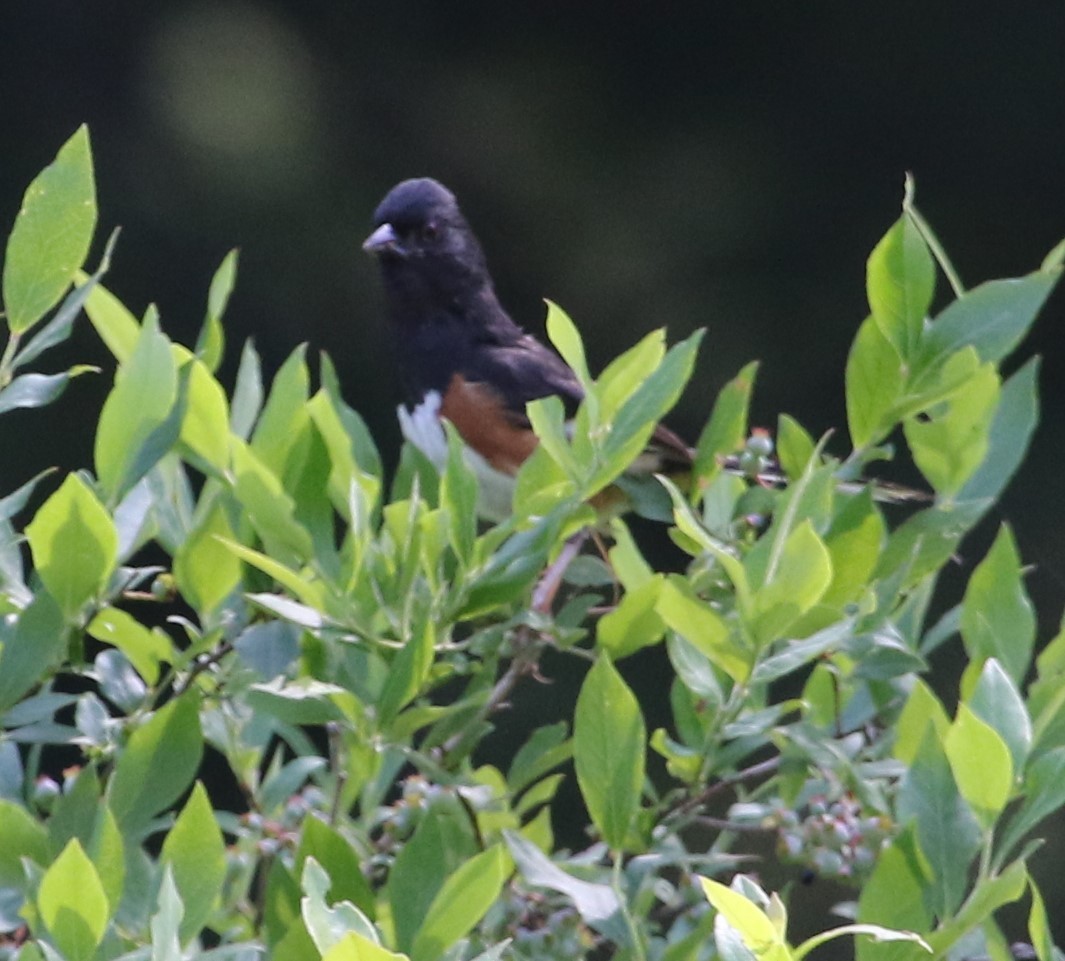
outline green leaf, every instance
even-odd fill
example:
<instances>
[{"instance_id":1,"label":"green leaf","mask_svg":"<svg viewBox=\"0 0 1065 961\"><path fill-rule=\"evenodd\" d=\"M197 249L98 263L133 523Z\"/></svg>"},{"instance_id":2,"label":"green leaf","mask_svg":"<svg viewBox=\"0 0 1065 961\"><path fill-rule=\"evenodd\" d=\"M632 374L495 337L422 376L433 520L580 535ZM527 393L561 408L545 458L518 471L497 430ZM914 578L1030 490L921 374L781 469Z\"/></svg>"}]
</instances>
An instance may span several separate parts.
<instances>
[{"instance_id":1,"label":"green leaf","mask_svg":"<svg viewBox=\"0 0 1065 961\"><path fill-rule=\"evenodd\" d=\"M121 364L116 374L114 387L105 402L98 423L94 449L94 460L101 485L110 496L116 499L138 479L133 468L141 451L156 430L165 423L178 398L178 377L170 341L159 330L154 318L149 317L141 330L135 346L127 361Z\"/></svg>"},{"instance_id":2,"label":"green leaf","mask_svg":"<svg viewBox=\"0 0 1065 961\"><path fill-rule=\"evenodd\" d=\"M248 440L263 403L263 388L260 359L251 341L247 341L242 350L240 363L233 391L231 407L231 430L239 439Z\"/></svg>"},{"instance_id":3,"label":"green leaf","mask_svg":"<svg viewBox=\"0 0 1065 961\"><path fill-rule=\"evenodd\" d=\"M786 414L781 414L778 419L776 449L781 468L787 478L800 478L814 457L816 450L814 441L808 432L793 418Z\"/></svg>"},{"instance_id":4,"label":"green leaf","mask_svg":"<svg viewBox=\"0 0 1065 961\"><path fill-rule=\"evenodd\" d=\"M305 359L306 345L300 345L288 357L276 375L252 436L251 447L258 459L278 477L284 476L286 458L294 442L300 435L309 418L307 403L309 395L309 374Z\"/></svg>"},{"instance_id":5,"label":"green leaf","mask_svg":"<svg viewBox=\"0 0 1065 961\"><path fill-rule=\"evenodd\" d=\"M996 659L990 658L984 664L973 692L966 702L974 714L997 731L1009 748L1014 772L1023 772L1033 740L1032 724L1025 703L1017 686Z\"/></svg>"},{"instance_id":6,"label":"green leaf","mask_svg":"<svg viewBox=\"0 0 1065 961\"><path fill-rule=\"evenodd\" d=\"M92 289L85 303L85 311L104 344L120 363L125 363L133 352L140 334L140 324L130 311L123 305L119 299L98 282ZM79 276L79 285L87 282L90 278Z\"/></svg>"},{"instance_id":7,"label":"green leaf","mask_svg":"<svg viewBox=\"0 0 1065 961\"><path fill-rule=\"evenodd\" d=\"M189 798L163 843L161 861L172 868L174 881L184 906L184 914L180 927L180 941L183 945L199 933L209 918L216 900L221 892L226 873L225 844L211 803L201 782L197 781Z\"/></svg>"},{"instance_id":8,"label":"green leaf","mask_svg":"<svg viewBox=\"0 0 1065 961\"><path fill-rule=\"evenodd\" d=\"M0 391L0 414L15 409L28 409L46 406L60 397L68 384L73 378L88 372L98 372L98 368L85 365L78 365L62 373L47 375L32 373L18 376Z\"/></svg>"},{"instance_id":9,"label":"green leaf","mask_svg":"<svg viewBox=\"0 0 1065 961\"><path fill-rule=\"evenodd\" d=\"M699 881L708 900L726 922L738 933L744 944L759 961L787 961L790 955L783 933L760 907L743 895L720 883L701 876Z\"/></svg>"},{"instance_id":10,"label":"green leaf","mask_svg":"<svg viewBox=\"0 0 1065 961\"><path fill-rule=\"evenodd\" d=\"M1033 880L1029 878L1029 891L1031 902L1028 920L1028 931L1031 942L1035 950L1038 961L1053 961L1055 954L1053 936L1050 926L1048 913L1041 892Z\"/></svg>"},{"instance_id":11,"label":"green leaf","mask_svg":"<svg viewBox=\"0 0 1065 961\"><path fill-rule=\"evenodd\" d=\"M123 752L119 755L109 786L110 806L126 837L137 836L154 816L171 804L188 788L199 766L203 751L203 739L199 722L199 701L194 691L186 691L158 711L149 721L133 732Z\"/></svg>"},{"instance_id":12,"label":"green leaf","mask_svg":"<svg viewBox=\"0 0 1065 961\"><path fill-rule=\"evenodd\" d=\"M989 552L973 572L966 590L961 616L961 633L970 659L977 660L993 657L997 659L1015 683L1021 684L1031 663L1036 630L1034 610L1023 585L1020 556L1010 528L1003 524Z\"/></svg>"},{"instance_id":13,"label":"green leaf","mask_svg":"<svg viewBox=\"0 0 1065 961\"><path fill-rule=\"evenodd\" d=\"M407 705L420 691L428 676L433 664L435 633L432 621L425 616L412 631L406 642L391 664L387 679L378 704L378 710L382 725L387 726L403 707Z\"/></svg>"},{"instance_id":14,"label":"green leaf","mask_svg":"<svg viewBox=\"0 0 1065 961\"><path fill-rule=\"evenodd\" d=\"M344 937L350 930L376 944L380 941L371 920L350 902L336 901L333 907L328 906L327 896L331 881L329 874L312 856L304 861L301 884L305 894L301 901L301 915L305 925L319 952L323 954Z\"/></svg>"},{"instance_id":15,"label":"green leaf","mask_svg":"<svg viewBox=\"0 0 1065 961\"><path fill-rule=\"evenodd\" d=\"M960 704L956 717L943 742L953 775L962 796L987 827L992 826L1009 799L1013 781L1013 769L1008 747L992 726L978 718L965 704Z\"/></svg>"},{"instance_id":16,"label":"green leaf","mask_svg":"<svg viewBox=\"0 0 1065 961\"><path fill-rule=\"evenodd\" d=\"M982 362L997 363L1006 357L1025 336L1061 274L1038 271L1024 277L989 281L967 292L942 311L924 337L916 363L917 373L966 347L974 347Z\"/></svg>"},{"instance_id":17,"label":"green leaf","mask_svg":"<svg viewBox=\"0 0 1065 961\"><path fill-rule=\"evenodd\" d=\"M935 736L941 740L946 736L950 726L950 720L941 703L934 693L921 678L916 678L894 727L895 741L893 748L893 756L903 763L908 765L912 763L920 751L929 726L933 728Z\"/></svg>"},{"instance_id":18,"label":"green leaf","mask_svg":"<svg viewBox=\"0 0 1065 961\"><path fill-rule=\"evenodd\" d=\"M46 830L23 807L9 800L0 798L0 888L14 888L22 890L25 884L25 877L21 860L24 856L40 866L47 864L49 857L49 846Z\"/></svg>"},{"instance_id":19,"label":"green leaf","mask_svg":"<svg viewBox=\"0 0 1065 961\"><path fill-rule=\"evenodd\" d=\"M607 845L616 850L623 850L638 810L643 786L647 733L637 700L613 666L609 657L602 653L585 678L577 701L574 718L574 757L578 784L592 820Z\"/></svg>"},{"instance_id":20,"label":"green leaf","mask_svg":"<svg viewBox=\"0 0 1065 961\"><path fill-rule=\"evenodd\" d=\"M449 804L437 802L427 811L413 837L404 846L398 855L388 878L388 897L395 929L396 946L403 951L409 951L431 905L448 878L476 853L478 845L472 835L468 814L456 801Z\"/></svg>"},{"instance_id":21,"label":"green leaf","mask_svg":"<svg viewBox=\"0 0 1065 961\"><path fill-rule=\"evenodd\" d=\"M151 961L181 961L182 957L179 934L184 908L176 885L171 868L168 864L164 869L156 904L157 912L152 916L150 924L151 940Z\"/></svg>"},{"instance_id":22,"label":"green leaf","mask_svg":"<svg viewBox=\"0 0 1065 961\"><path fill-rule=\"evenodd\" d=\"M496 844L470 859L449 876L431 903L411 949L411 961L435 961L473 928L498 898L509 866L509 859L502 844Z\"/></svg>"},{"instance_id":23,"label":"green leaf","mask_svg":"<svg viewBox=\"0 0 1065 961\"><path fill-rule=\"evenodd\" d=\"M858 917L865 922L873 922L893 928L917 931L929 931L934 919L925 901L929 881L920 851L914 837L914 829L912 825L904 830L887 848L880 852L873 873L862 888L859 900ZM856 957L862 961L907 961L924 956L924 952L916 948L909 950L904 946L883 946L861 939L856 945Z\"/></svg>"},{"instance_id":24,"label":"green leaf","mask_svg":"<svg viewBox=\"0 0 1065 961\"><path fill-rule=\"evenodd\" d=\"M741 449L747 436L749 408L759 365L756 361L748 364L730 381L719 392L709 419L702 431L698 440L693 468L693 486L703 490L721 469L720 459Z\"/></svg>"},{"instance_id":25,"label":"green leaf","mask_svg":"<svg viewBox=\"0 0 1065 961\"><path fill-rule=\"evenodd\" d=\"M375 913L374 896L363 874L358 854L343 836L319 818L312 815L304 819L302 833L295 859L296 870L301 873L305 870L303 866L310 857L328 873L330 880L327 895L329 902L350 901L372 920Z\"/></svg>"},{"instance_id":26,"label":"green leaf","mask_svg":"<svg viewBox=\"0 0 1065 961\"><path fill-rule=\"evenodd\" d=\"M656 425L676 403L690 378L698 349L705 331L700 330L669 349L658 368L645 379L619 409L602 449L602 463L591 482L590 491L595 492L608 484L629 467L646 446Z\"/></svg>"},{"instance_id":27,"label":"green leaf","mask_svg":"<svg viewBox=\"0 0 1065 961\"><path fill-rule=\"evenodd\" d=\"M301 562L313 556L313 545L308 531L294 519L296 504L284 489L279 479L251 448L234 438L233 451L234 493L263 542L269 555L281 563Z\"/></svg>"},{"instance_id":28,"label":"green leaf","mask_svg":"<svg viewBox=\"0 0 1065 961\"><path fill-rule=\"evenodd\" d=\"M984 461L969 478L958 494L958 501L983 501L989 505L995 501L1012 478L1027 452L1031 438L1039 419L1038 386L1039 358L1033 356L1007 380L1000 390L998 405L988 435L988 450Z\"/></svg>"},{"instance_id":29,"label":"green leaf","mask_svg":"<svg viewBox=\"0 0 1065 961\"><path fill-rule=\"evenodd\" d=\"M579 331L565 311L552 301L547 300L546 332L550 340L569 367L573 370L584 389L588 390L591 381L581 337Z\"/></svg>"},{"instance_id":30,"label":"green leaf","mask_svg":"<svg viewBox=\"0 0 1065 961\"><path fill-rule=\"evenodd\" d=\"M228 252L214 274L209 288L207 308L204 324L197 341L195 353L211 374L217 371L223 357L225 345L225 334L221 321L236 281L238 254L238 250L234 249Z\"/></svg>"},{"instance_id":31,"label":"green leaf","mask_svg":"<svg viewBox=\"0 0 1065 961\"><path fill-rule=\"evenodd\" d=\"M4 639L0 648L0 711L5 711L16 702L43 676L54 668L67 653L68 634L61 609L47 591L38 591L29 604L19 615L13 633L0 635Z\"/></svg>"},{"instance_id":32,"label":"green leaf","mask_svg":"<svg viewBox=\"0 0 1065 961\"><path fill-rule=\"evenodd\" d=\"M571 899L581 917L590 927L617 942L624 943L628 934L621 915L621 907L617 893L606 883L593 883L573 876L551 860L528 839L512 831L503 831L504 839L520 873L528 884L562 893Z\"/></svg>"},{"instance_id":33,"label":"green leaf","mask_svg":"<svg viewBox=\"0 0 1065 961\"><path fill-rule=\"evenodd\" d=\"M108 606L99 611L86 628L87 632L96 639L114 646L123 652L140 675L148 684L154 686L159 679L159 665L163 662L173 662L175 655L172 643L168 635L159 629L150 629L142 624L126 611Z\"/></svg>"},{"instance_id":34,"label":"green leaf","mask_svg":"<svg viewBox=\"0 0 1065 961\"><path fill-rule=\"evenodd\" d=\"M910 359L916 351L922 332L923 325L932 300L935 282L935 266L926 244L913 220L904 214L892 227L876 246L867 262L867 295L873 318L883 334L903 359Z\"/></svg>"},{"instance_id":35,"label":"green leaf","mask_svg":"<svg viewBox=\"0 0 1065 961\"><path fill-rule=\"evenodd\" d=\"M446 466L442 474L439 492L441 508L447 512L447 522L450 546L463 564L468 565L472 560L473 549L477 534L477 515L478 481L473 469L467 464L464 454L464 443L457 431L449 422L445 422L448 441L448 454Z\"/></svg>"},{"instance_id":36,"label":"green leaf","mask_svg":"<svg viewBox=\"0 0 1065 961\"><path fill-rule=\"evenodd\" d=\"M851 348L846 365L845 384L847 417L852 444L856 450L878 443L894 426L892 414L897 400L901 396L905 379L905 370L901 356L873 317L869 317L861 325Z\"/></svg>"},{"instance_id":37,"label":"green leaf","mask_svg":"<svg viewBox=\"0 0 1065 961\"><path fill-rule=\"evenodd\" d=\"M751 654L739 644L720 615L706 602L696 595L686 579L672 574L663 584L656 601L655 611L671 629L686 640L716 666L741 685L749 678L752 664Z\"/></svg>"},{"instance_id":38,"label":"green leaf","mask_svg":"<svg viewBox=\"0 0 1065 961\"><path fill-rule=\"evenodd\" d=\"M1022 790L1025 800L1023 805L1019 807L1003 836L1001 845L1003 850L1008 850L1044 819L1065 807L1065 747L1057 747L1032 761L1025 772Z\"/></svg>"},{"instance_id":39,"label":"green leaf","mask_svg":"<svg viewBox=\"0 0 1065 961\"><path fill-rule=\"evenodd\" d=\"M992 364L985 364L968 375L964 384L953 392L949 400L928 412L925 419L911 418L904 423L905 435L916 465L939 494L955 495L972 476L985 458L989 448L991 429L1000 395L1000 379ZM959 354L945 365L943 377L953 382L959 364L963 370L968 363L967 355Z\"/></svg>"},{"instance_id":40,"label":"green leaf","mask_svg":"<svg viewBox=\"0 0 1065 961\"><path fill-rule=\"evenodd\" d=\"M180 438L197 456L220 472L225 470L229 463L229 413L225 392L204 363L194 358L189 363L188 396L187 406L181 427Z\"/></svg>"},{"instance_id":41,"label":"green leaf","mask_svg":"<svg viewBox=\"0 0 1065 961\"><path fill-rule=\"evenodd\" d=\"M949 915L957 909L968 887L968 870L981 844L981 830L957 786L941 740L932 728L928 728L920 748L900 786L898 800L898 820L901 825L914 824L921 851L930 869L926 898L927 905L940 917Z\"/></svg>"},{"instance_id":42,"label":"green leaf","mask_svg":"<svg viewBox=\"0 0 1065 961\"><path fill-rule=\"evenodd\" d=\"M596 628L596 644L616 660L630 655L643 648L658 643L661 639L666 626L656 610L656 605L663 582L662 575L652 575L651 579L640 586L626 592L615 608L600 618Z\"/></svg>"},{"instance_id":43,"label":"green leaf","mask_svg":"<svg viewBox=\"0 0 1065 961\"><path fill-rule=\"evenodd\" d=\"M962 537L971 529L984 513L984 505L976 503L928 507L913 515L892 532L878 564L875 579L882 581L900 571L905 575L897 590L902 590L917 583L928 574L939 569L953 554Z\"/></svg>"},{"instance_id":44,"label":"green leaf","mask_svg":"<svg viewBox=\"0 0 1065 961\"><path fill-rule=\"evenodd\" d=\"M822 598L832 581L833 572L830 553L810 522L805 520L789 534L779 555L779 562L771 565L766 582L755 591L753 599L753 619L750 628L758 644L763 645L779 639L809 610Z\"/></svg>"},{"instance_id":45,"label":"green leaf","mask_svg":"<svg viewBox=\"0 0 1065 961\"><path fill-rule=\"evenodd\" d=\"M352 931L347 934L322 955L322 961L406 961L405 955L390 951L371 940L356 932Z\"/></svg>"},{"instance_id":46,"label":"green leaf","mask_svg":"<svg viewBox=\"0 0 1065 961\"><path fill-rule=\"evenodd\" d=\"M60 300L87 256L97 216L93 168L88 128L82 125L60 149L54 161L32 181L26 192L14 226L8 240L3 271L3 296L7 322L13 333L20 334L26 331Z\"/></svg>"},{"instance_id":47,"label":"green leaf","mask_svg":"<svg viewBox=\"0 0 1065 961\"><path fill-rule=\"evenodd\" d=\"M97 871L108 902L110 915L114 915L118 909L123 897L126 873L125 856L125 846L115 818L108 807L97 798L95 805L95 814L92 834L89 840L87 852Z\"/></svg>"},{"instance_id":48,"label":"green leaf","mask_svg":"<svg viewBox=\"0 0 1065 961\"><path fill-rule=\"evenodd\" d=\"M635 345L610 362L597 379L594 393L599 402L600 419L609 421L614 418L621 407L633 393L660 365L666 353L665 330L660 328L648 333Z\"/></svg>"},{"instance_id":49,"label":"green leaf","mask_svg":"<svg viewBox=\"0 0 1065 961\"><path fill-rule=\"evenodd\" d=\"M240 561L225 542L234 540L234 533L230 528L224 507L219 503L199 521L191 533L179 546L173 562L173 572L178 588L182 595L198 612L205 613L215 610L241 583L242 570Z\"/></svg>"},{"instance_id":50,"label":"green leaf","mask_svg":"<svg viewBox=\"0 0 1065 961\"><path fill-rule=\"evenodd\" d=\"M96 870L78 841L74 838L45 873L41 881L37 898L40 914L58 948L69 961L89 961L102 940L109 916L108 902Z\"/></svg>"},{"instance_id":51,"label":"green leaf","mask_svg":"<svg viewBox=\"0 0 1065 961\"><path fill-rule=\"evenodd\" d=\"M84 603L99 594L109 581L117 562L117 534L112 519L96 497L79 475L70 473L56 492L46 500L27 527L26 532L35 566L44 584L68 619L74 619Z\"/></svg>"}]
</instances>

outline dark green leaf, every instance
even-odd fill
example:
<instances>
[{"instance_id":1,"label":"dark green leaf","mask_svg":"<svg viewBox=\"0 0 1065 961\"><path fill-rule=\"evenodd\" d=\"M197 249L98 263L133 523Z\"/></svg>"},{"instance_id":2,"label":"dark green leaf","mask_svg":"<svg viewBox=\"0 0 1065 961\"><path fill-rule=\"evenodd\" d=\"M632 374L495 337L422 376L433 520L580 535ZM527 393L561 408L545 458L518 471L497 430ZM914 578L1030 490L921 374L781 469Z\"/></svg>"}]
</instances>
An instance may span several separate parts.
<instances>
[{"instance_id":1,"label":"dark green leaf","mask_svg":"<svg viewBox=\"0 0 1065 961\"><path fill-rule=\"evenodd\" d=\"M750 362L720 390L710 417L703 429L698 440L693 468L693 479L696 487L705 487L720 469L719 459L742 448L747 432L749 407L758 369L758 362Z\"/></svg>"},{"instance_id":2,"label":"dark green leaf","mask_svg":"<svg viewBox=\"0 0 1065 961\"><path fill-rule=\"evenodd\" d=\"M199 702L193 691L187 691L161 709L146 723L132 733L123 753L119 756L109 786L110 806L125 835L137 837L153 817L171 804L187 790L199 766L203 751L203 740L198 717Z\"/></svg>"},{"instance_id":3,"label":"dark green leaf","mask_svg":"<svg viewBox=\"0 0 1065 961\"><path fill-rule=\"evenodd\" d=\"M1036 633L1035 613L1023 583L1020 558L1010 527L1003 524L991 548L972 574L966 592L961 615L961 632L969 656L975 660L993 657L998 660L1015 683L1021 683L1030 665Z\"/></svg>"},{"instance_id":4,"label":"dark green leaf","mask_svg":"<svg viewBox=\"0 0 1065 961\"><path fill-rule=\"evenodd\" d=\"M981 832L972 812L960 794L939 737L932 728L928 728L918 753L900 787L898 802L898 818L901 825L914 824L921 851L931 870L926 903L938 916L947 916L957 909L968 887L968 869L980 846Z\"/></svg>"}]
</instances>

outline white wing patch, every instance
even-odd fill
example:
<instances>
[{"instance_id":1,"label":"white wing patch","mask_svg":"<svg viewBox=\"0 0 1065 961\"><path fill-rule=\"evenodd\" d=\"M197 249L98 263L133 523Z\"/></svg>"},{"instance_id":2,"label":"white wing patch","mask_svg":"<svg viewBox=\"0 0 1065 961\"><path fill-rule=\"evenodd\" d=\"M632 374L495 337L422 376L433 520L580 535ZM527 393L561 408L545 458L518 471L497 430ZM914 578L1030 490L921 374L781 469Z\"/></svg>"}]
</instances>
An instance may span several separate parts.
<instances>
[{"instance_id":1,"label":"white wing patch","mask_svg":"<svg viewBox=\"0 0 1065 961\"><path fill-rule=\"evenodd\" d=\"M448 450L447 437L440 416L442 397L438 391L430 391L412 411L401 405L397 408L397 413L403 437L425 455L440 473L446 468ZM502 521L511 514L515 482L512 476L496 470L475 451L466 446L464 453L466 461L477 477L479 482L478 513L482 518L494 522Z\"/></svg>"}]
</instances>

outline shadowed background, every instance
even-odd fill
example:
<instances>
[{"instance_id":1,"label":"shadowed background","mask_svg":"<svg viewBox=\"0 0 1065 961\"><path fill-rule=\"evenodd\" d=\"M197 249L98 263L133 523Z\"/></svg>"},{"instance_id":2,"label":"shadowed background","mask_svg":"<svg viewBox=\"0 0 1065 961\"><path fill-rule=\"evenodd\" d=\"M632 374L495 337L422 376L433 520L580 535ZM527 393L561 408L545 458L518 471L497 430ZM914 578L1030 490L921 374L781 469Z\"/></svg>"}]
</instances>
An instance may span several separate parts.
<instances>
[{"instance_id":1,"label":"shadowed background","mask_svg":"<svg viewBox=\"0 0 1065 961\"><path fill-rule=\"evenodd\" d=\"M674 340L705 324L709 331L692 386L670 423L695 437L719 387L749 359L762 359L753 420L771 427L782 410L795 415L814 435L845 426L842 373L850 339L865 314L864 258L899 213L904 171L916 175L917 198L967 284L1032 270L1065 232L1064 5L1036 4L1025 14L969 5L820 3L575 5L530 1L505 4L234 2L106 4L43 1L7 5L0 28L0 225L9 230L25 187L81 121L91 125L100 207L98 250L112 226L124 228L107 282L137 314L154 301L172 338L192 344L201 322L209 277L229 247L242 248L238 286L227 315L230 383L240 342L253 336L270 374L300 341L333 355L350 402L365 416L390 463L396 454L395 390L374 265L358 250L375 204L397 179L431 174L453 188L484 244L503 301L522 324L539 332L545 295L565 306L581 327L597 367L654 326L667 325ZM1043 352L1044 421L1026 465L995 516L965 547L954 589L959 589L1004 515L1016 529L1045 638L1057 627L1065 585L1061 491L1065 354L1058 331L1065 299L1058 290L1023 350ZM0 418L0 493L13 489L42 466L91 464L92 428L113 367L86 324L61 358L48 356L44 367L95 359L107 373L77 380L57 406ZM1035 860L1044 877L1055 856L1046 851Z\"/></svg>"}]
</instances>

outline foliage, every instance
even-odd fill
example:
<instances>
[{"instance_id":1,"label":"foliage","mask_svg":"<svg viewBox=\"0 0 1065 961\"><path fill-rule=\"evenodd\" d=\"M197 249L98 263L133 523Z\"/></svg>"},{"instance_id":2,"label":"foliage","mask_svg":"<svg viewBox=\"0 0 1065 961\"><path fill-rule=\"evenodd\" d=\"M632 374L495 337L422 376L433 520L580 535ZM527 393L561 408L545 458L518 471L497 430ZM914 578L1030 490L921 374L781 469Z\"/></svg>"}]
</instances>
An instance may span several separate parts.
<instances>
[{"instance_id":1,"label":"foliage","mask_svg":"<svg viewBox=\"0 0 1065 961\"><path fill-rule=\"evenodd\" d=\"M723 387L699 440L692 477L634 487L622 475L684 389L700 336L667 349L662 331L650 334L592 379L575 326L552 305L547 330L588 391L572 431L552 399L529 405L541 445L518 476L513 518L485 529L475 519L477 488L456 436L442 476L409 447L388 490L375 445L323 356L316 389L301 346L265 388L257 354L246 344L231 392L216 377L224 351L223 313L236 276L236 254L227 256L211 284L202 334L191 350L168 339L153 308L139 322L100 283L108 257L91 277L80 272L97 219L87 131L81 128L30 188L8 244L2 283L10 336L0 364L0 412L55 402L82 367L50 375L21 371L68 335L82 308L117 362L113 387L97 419L93 466L59 480L37 476L0 502L0 919L8 957L77 961L179 957L361 959L578 956L602 944L631 959L800 958L831 935L854 934L862 961L964 952L1006 956L995 912L1028 895L1030 939L1041 961L1053 955L1044 903L1028 872L1031 830L1065 803L1065 632L1034 659L1035 625L1016 542L1005 525L957 604L931 620L940 572L1019 467L1037 418L1036 359L1001 373L1060 274L1061 248L1034 274L964 291L908 191L902 215L869 257L870 311L847 358L846 403L852 450L839 461L789 416L779 420L775 444L787 486L760 483L773 443L747 424L755 365ZM785 903L735 870L758 834L776 837L780 858L854 885L853 926L789 947ZM579 697L553 722L529 731L505 765L490 764L490 733L517 684L535 685L545 651L585 671ZM653 569L622 516L609 519L609 562L576 554L574 534L598 519L587 501L618 481L646 513L666 513L671 538L688 558L683 573ZM651 731L627 677L631 656L651 647L668 659L670 724ZM903 440L934 496L898 507L894 492L857 479ZM571 852L556 842L558 788L574 777L587 810L587 846ZM968 661L952 713L927 681L929 654L961 643ZM930 321L938 263L954 286L954 298Z\"/></svg>"}]
</instances>

